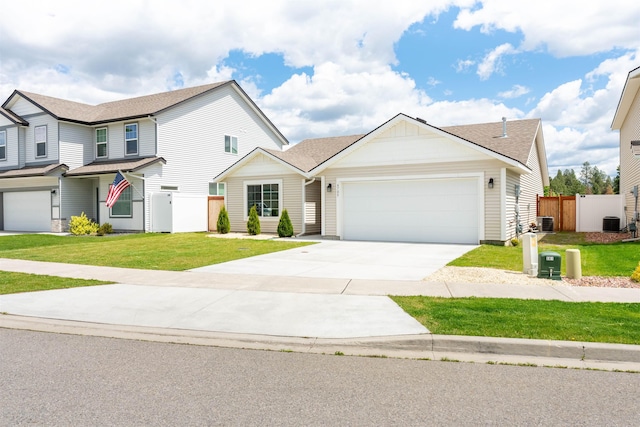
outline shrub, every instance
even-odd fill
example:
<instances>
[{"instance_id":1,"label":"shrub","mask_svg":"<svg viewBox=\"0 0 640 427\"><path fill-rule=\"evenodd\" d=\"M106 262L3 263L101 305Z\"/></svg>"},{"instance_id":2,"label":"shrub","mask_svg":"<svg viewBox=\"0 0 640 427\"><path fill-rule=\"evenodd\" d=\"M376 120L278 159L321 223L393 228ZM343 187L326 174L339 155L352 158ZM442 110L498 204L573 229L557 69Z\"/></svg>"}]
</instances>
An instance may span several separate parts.
<instances>
[{"instance_id":1,"label":"shrub","mask_svg":"<svg viewBox=\"0 0 640 427\"><path fill-rule=\"evenodd\" d=\"M290 237L294 234L293 226L290 219L288 212L285 208L281 215L278 226L277 231L279 237Z\"/></svg>"},{"instance_id":2,"label":"shrub","mask_svg":"<svg viewBox=\"0 0 640 427\"><path fill-rule=\"evenodd\" d=\"M247 223L247 228L248 234L253 235L257 235L261 233L260 226L260 222L257 211L256 207L255 205L250 208L249 217Z\"/></svg>"},{"instance_id":3,"label":"shrub","mask_svg":"<svg viewBox=\"0 0 640 427\"><path fill-rule=\"evenodd\" d=\"M97 233L99 227L98 224L89 219L83 211L80 216L71 216L69 226L69 230L71 234L76 235L86 235L93 234Z\"/></svg>"},{"instance_id":4,"label":"shrub","mask_svg":"<svg viewBox=\"0 0 640 427\"><path fill-rule=\"evenodd\" d=\"M519 239L515 238L512 238L511 241L510 240L512 246L516 247L518 246L520 242L519 243Z\"/></svg>"},{"instance_id":5,"label":"shrub","mask_svg":"<svg viewBox=\"0 0 640 427\"><path fill-rule=\"evenodd\" d=\"M217 231L221 234L225 234L229 233L230 229L230 222L229 218L228 213L224 205L223 205L219 213L217 221Z\"/></svg>"},{"instance_id":6,"label":"shrub","mask_svg":"<svg viewBox=\"0 0 640 427\"><path fill-rule=\"evenodd\" d=\"M98 236L102 236L106 234L112 234L113 232L113 228L111 224L109 223L104 223L98 228L97 233Z\"/></svg>"},{"instance_id":7,"label":"shrub","mask_svg":"<svg viewBox=\"0 0 640 427\"><path fill-rule=\"evenodd\" d=\"M635 282L640 282L640 262L634 271L631 276L631 280Z\"/></svg>"}]
</instances>

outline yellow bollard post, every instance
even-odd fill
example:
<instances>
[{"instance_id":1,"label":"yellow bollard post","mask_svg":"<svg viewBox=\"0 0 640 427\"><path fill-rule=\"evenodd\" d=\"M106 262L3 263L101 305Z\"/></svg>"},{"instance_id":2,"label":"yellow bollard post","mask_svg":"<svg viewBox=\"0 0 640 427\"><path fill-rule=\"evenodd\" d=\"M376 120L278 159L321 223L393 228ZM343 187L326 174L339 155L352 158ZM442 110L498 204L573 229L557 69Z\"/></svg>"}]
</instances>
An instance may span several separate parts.
<instances>
[{"instance_id":1,"label":"yellow bollard post","mask_svg":"<svg viewBox=\"0 0 640 427\"><path fill-rule=\"evenodd\" d=\"M580 251L577 249L566 249L566 277L574 279L581 279L582 275L581 268L581 262Z\"/></svg>"}]
</instances>

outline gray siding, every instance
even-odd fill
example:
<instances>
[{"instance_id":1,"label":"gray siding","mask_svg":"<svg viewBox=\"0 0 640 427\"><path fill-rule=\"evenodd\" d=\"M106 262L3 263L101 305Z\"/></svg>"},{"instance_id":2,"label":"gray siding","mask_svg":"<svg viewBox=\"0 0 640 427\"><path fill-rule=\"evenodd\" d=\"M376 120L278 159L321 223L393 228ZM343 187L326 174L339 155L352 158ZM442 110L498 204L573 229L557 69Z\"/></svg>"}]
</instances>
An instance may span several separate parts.
<instances>
[{"instance_id":1,"label":"gray siding","mask_svg":"<svg viewBox=\"0 0 640 427\"><path fill-rule=\"evenodd\" d=\"M61 182L60 194L61 192L60 203L61 207L60 214L61 219L68 221L71 219L71 216L79 216L84 212L86 216L95 220L97 219L93 201L94 199L93 194L95 186L95 180L91 179L63 178Z\"/></svg>"},{"instance_id":2,"label":"gray siding","mask_svg":"<svg viewBox=\"0 0 640 427\"><path fill-rule=\"evenodd\" d=\"M52 116L43 114L35 116L29 117L29 125L25 131L25 157L26 163L41 162L55 162L59 160L58 123ZM35 128L46 124L47 131L46 157L36 157L35 144Z\"/></svg>"},{"instance_id":3,"label":"gray siding","mask_svg":"<svg viewBox=\"0 0 640 427\"><path fill-rule=\"evenodd\" d=\"M227 86L195 98L172 108L158 115L158 155L167 159L162 184L179 186L181 192L197 194L208 194L208 184L220 173L258 146L274 149L280 149L281 145L277 137L232 87ZM238 154L234 155L224 152L224 135L236 136L238 140Z\"/></svg>"},{"instance_id":4,"label":"gray siding","mask_svg":"<svg viewBox=\"0 0 640 427\"><path fill-rule=\"evenodd\" d=\"M95 129L103 127L107 127L108 131L108 159L120 159L128 157L147 156L152 156L156 154L156 125L151 119L139 119L130 121L113 123L106 125L94 126L93 133L91 138L92 144L93 157L95 157ZM138 123L138 155L125 156L125 133L124 135L125 124Z\"/></svg>"},{"instance_id":5,"label":"gray siding","mask_svg":"<svg viewBox=\"0 0 640 427\"><path fill-rule=\"evenodd\" d=\"M636 94L628 113L620 129L620 194L624 195L626 208L626 220L624 224L632 217L635 207L635 200L631 191L636 184L640 187L640 158L636 158L632 153L630 146L630 142L634 140L640 140L640 90Z\"/></svg>"},{"instance_id":6,"label":"gray siding","mask_svg":"<svg viewBox=\"0 0 640 427\"><path fill-rule=\"evenodd\" d=\"M93 155L92 145L93 137L93 129L84 126L67 123L60 123L60 162L66 164L71 169L79 167L92 161Z\"/></svg>"},{"instance_id":7,"label":"gray siding","mask_svg":"<svg viewBox=\"0 0 640 427\"><path fill-rule=\"evenodd\" d=\"M0 168L8 168L19 167L19 128L15 126L0 128L0 131L6 131L6 160L0 160Z\"/></svg>"}]
</instances>

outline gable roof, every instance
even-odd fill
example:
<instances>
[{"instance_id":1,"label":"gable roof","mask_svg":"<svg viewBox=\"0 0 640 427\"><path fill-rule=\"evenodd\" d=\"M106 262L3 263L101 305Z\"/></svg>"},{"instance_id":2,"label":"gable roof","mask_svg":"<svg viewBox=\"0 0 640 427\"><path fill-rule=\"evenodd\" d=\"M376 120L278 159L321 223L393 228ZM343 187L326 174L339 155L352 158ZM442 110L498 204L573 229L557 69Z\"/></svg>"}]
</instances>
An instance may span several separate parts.
<instances>
[{"instance_id":1,"label":"gable roof","mask_svg":"<svg viewBox=\"0 0 640 427\"><path fill-rule=\"evenodd\" d=\"M378 135L402 120L410 121L420 126L427 127L440 134L451 137L504 161L521 170L530 172L527 161L537 139L540 128L540 119L515 120L507 122L507 138L503 137L503 122L456 126L438 128L423 121L402 114L398 115L367 134L362 134L338 137L318 138L304 140L285 151L280 152L273 150L257 149L217 176L216 180L222 179L259 153L267 154L275 160L294 168L303 175L310 176L329 166L340 158ZM546 169L546 157L543 148L538 148L539 157L545 157L541 160L542 168Z\"/></svg>"},{"instance_id":2,"label":"gable roof","mask_svg":"<svg viewBox=\"0 0 640 427\"><path fill-rule=\"evenodd\" d=\"M14 114L12 111L4 109L5 108L0 107L0 114L15 124L27 126L28 122L22 118Z\"/></svg>"},{"instance_id":3,"label":"gable roof","mask_svg":"<svg viewBox=\"0 0 640 427\"><path fill-rule=\"evenodd\" d=\"M640 89L640 67L637 67L629 72L617 107L611 127L612 130L617 130L621 129L633 102Z\"/></svg>"}]
</instances>

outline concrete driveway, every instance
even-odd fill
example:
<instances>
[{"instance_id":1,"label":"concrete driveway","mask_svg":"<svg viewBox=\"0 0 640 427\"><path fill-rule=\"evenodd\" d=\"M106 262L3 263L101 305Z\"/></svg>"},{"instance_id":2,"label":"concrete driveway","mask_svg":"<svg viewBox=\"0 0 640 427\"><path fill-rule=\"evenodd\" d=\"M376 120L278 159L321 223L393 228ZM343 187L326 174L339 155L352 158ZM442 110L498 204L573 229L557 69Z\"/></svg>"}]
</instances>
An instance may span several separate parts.
<instances>
[{"instance_id":1,"label":"concrete driveway","mask_svg":"<svg viewBox=\"0 0 640 427\"><path fill-rule=\"evenodd\" d=\"M336 241L321 241L314 245L198 268L191 271L231 274L239 274L326 278L377 280L401 280L412 281L421 280L460 256L477 247L473 245L430 244L375 242Z\"/></svg>"}]
</instances>

